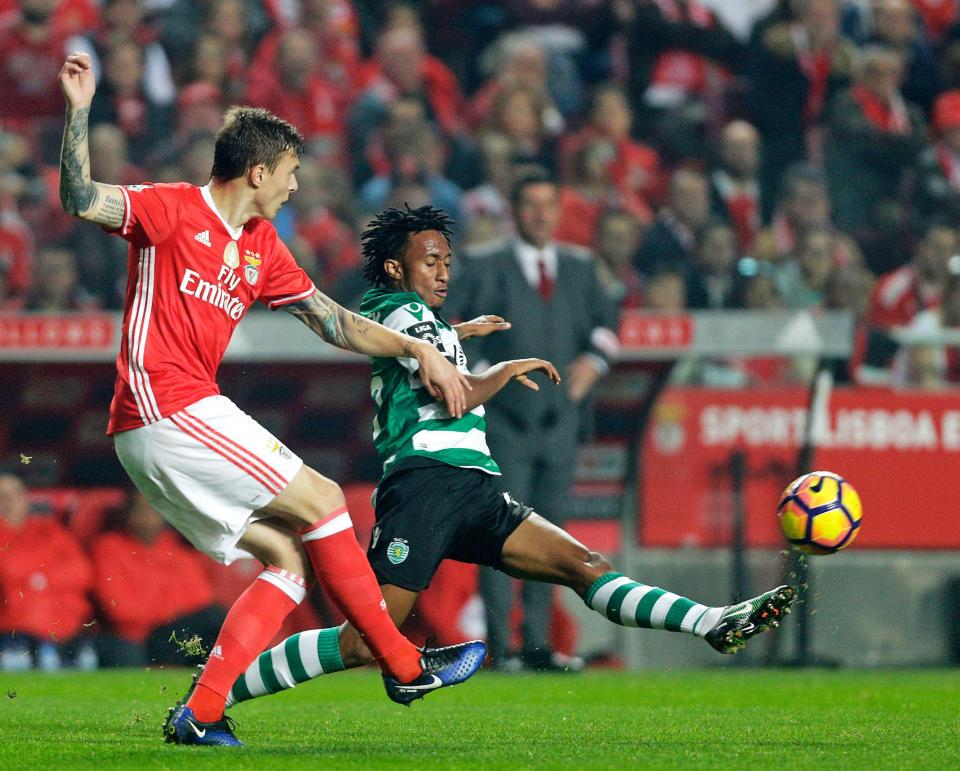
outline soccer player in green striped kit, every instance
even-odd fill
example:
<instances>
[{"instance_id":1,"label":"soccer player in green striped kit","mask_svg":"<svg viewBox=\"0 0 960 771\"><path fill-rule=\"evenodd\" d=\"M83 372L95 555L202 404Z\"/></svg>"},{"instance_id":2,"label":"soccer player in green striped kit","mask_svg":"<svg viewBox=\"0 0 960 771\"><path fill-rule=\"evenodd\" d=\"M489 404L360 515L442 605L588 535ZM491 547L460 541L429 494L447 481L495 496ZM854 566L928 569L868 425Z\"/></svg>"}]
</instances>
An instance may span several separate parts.
<instances>
[{"instance_id":1,"label":"soccer player in green striped kit","mask_svg":"<svg viewBox=\"0 0 960 771\"><path fill-rule=\"evenodd\" d=\"M378 408L373 428L374 441L385 470L375 497L376 523L367 554L396 625L406 620L420 591L426 588L441 561L447 558L495 567L515 577L569 586L595 611L622 626L661 629L700 636L721 653L737 653L752 636L777 626L794 598L793 588L783 585L734 606L708 606L620 574L603 558L511 496L498 485L500 470L486 447L483 403L505 387L540 388L528 375L539 371L555 384L561 380L553 364L537 358L500 362L479 375L470 375L460 341L509 329L509 323L490 315L452 327L441 315L452 267L451 221L443 211L426 206L413 210L390 209L380 214L363 234L364 274L369 284L360 313L388 327L431 342L471 380L468 409L461 418L454 417L428 393L419 380L416 360L374 358L370 390ZM227 705L288 688L317 676L372 662L372 656L358 633L348 623L340 627L299 633L261 655L235 683Z\"/></svg>"}]
</instances>

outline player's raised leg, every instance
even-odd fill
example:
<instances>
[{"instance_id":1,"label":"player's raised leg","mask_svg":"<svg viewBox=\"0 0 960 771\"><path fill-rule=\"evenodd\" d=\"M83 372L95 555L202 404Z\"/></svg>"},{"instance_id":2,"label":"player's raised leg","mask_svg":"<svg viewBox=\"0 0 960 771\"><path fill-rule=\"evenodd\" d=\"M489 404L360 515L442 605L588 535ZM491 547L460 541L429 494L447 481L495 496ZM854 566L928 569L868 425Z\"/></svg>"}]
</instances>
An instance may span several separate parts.
<instances>
[{"instance_id":1,"label":"player's raised leg","mask_svg":"<svg viewBox=\"0 0 960 771\"><path fill-rule=\"evenodd\" d=\"M203 670L183 699L172 709L164 726L164 737L171 742L191 744L238 745L229 722L224 717L226 697L235 678L278 631L287 615L299 605L305 597L310 568L289 525L281 521L266 520L251 523L238 545L268 566L234 603L226 617Z\"/></svg>"},{"instance_id":2,"label":"player's raised leg","mask_svg":"<svg viewBox=\"0 0 960 771\"><path fill-rule=\"evenodd\" d=\"M710 645L722 653L737 653L750 637L777 626L783 614L788 613L795 592L788 586L781 586L734 606L709 606L657 587L646 585L615 571L601 555L591 551L563 530L534 513L525 519L504 543L501 568L515 577L565 585L577 592L591 608L615 623L629 627L652 628L689 633L705 638Z\"/></svg>"}]
</instances>

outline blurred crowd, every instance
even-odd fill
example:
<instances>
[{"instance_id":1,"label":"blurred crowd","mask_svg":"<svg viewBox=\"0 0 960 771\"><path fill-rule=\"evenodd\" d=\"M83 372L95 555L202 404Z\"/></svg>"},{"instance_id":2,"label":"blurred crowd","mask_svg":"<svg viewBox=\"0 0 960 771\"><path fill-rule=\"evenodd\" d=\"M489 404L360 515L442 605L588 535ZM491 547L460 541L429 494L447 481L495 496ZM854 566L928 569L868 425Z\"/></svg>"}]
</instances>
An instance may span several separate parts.
<instances>
[{"instance_id":1,"label":"blurred crowd","mask_svg":"<svg viewBox=\"0 0 960 771\"><path fill-rule=\"evenodd\" d=\"M208 181L215 133L228 104L263 105L297 125L307 139L297 192L275 221L279 232L317 283L341 302L354 305L362 290L357 236L371 213L392 205L433 203L452 213L460 251L484 249L513 235L508 192L516 174L533 166L546 168L561 183L562 219L557 238L592 250L608 294L624 309L645 308L667 313L706 308L850 309L861 324L848 376L856 382L935 386L960 381L960 365L949 348L898 345L903 329L934 336L960 318L960 262L955 257L960 219L960 0L406 0L0 0L0 310L58 311L120 308L125 280L125 243L91 226L79 226L59 211L57 161L64 106L55 78L67 51L84 50L92 55L99 88L90 112L92 175L104 182Z\"/></svg>"},{"instance_id":2,"label":"blurred crowd","mask_svg":"<svg viewBox=\"0 0 960 771\"><path fill-rule=\"evenodd\" d=\"M50 513L32 511L27 489L17 476L3 473L0 477L0 547L5 552L0 567L0 671L36 668L52 671L68 665L87 670L103 666L142 666L148 663L181 663L192 655L199 659L195 639L214 640L226 613L214 596L214 585L206 559L166 526L162 518L138 493L131 496L127 505L109 511L104 526L87 540Z\"/></svg>"}]
</instances>

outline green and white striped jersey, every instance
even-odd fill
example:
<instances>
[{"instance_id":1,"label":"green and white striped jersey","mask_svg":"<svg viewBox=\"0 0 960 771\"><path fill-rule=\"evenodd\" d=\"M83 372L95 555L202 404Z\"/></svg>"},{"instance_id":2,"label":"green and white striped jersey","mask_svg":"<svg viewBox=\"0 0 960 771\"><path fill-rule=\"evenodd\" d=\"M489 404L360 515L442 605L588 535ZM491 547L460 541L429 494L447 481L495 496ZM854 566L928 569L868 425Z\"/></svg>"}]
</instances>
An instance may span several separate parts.
<instances>
[{"instance_id":1,"label":"green and white striped jersey","mask_svg":"<svg viewBox=\"0 0 960 771\"><path fill-rule=\"evenodd\" d=\"M426 390L420 380L417 359L372 357L371 394L378 407L373 426L374 445L383 463L383 476L387 476L398 461L417 456L432 459L456 467L477 469L493 475L501 474L499 468L491 456L487 444L484 406L478 406L459 419L452 417L443 403L435 400ZM361 314L390 328L430 342L462 372L468 373L466 358L456 332L446 320L434 314L416 293L405 293L376 288L365 293L360 309Z\"/></svg>"}]
</instances>

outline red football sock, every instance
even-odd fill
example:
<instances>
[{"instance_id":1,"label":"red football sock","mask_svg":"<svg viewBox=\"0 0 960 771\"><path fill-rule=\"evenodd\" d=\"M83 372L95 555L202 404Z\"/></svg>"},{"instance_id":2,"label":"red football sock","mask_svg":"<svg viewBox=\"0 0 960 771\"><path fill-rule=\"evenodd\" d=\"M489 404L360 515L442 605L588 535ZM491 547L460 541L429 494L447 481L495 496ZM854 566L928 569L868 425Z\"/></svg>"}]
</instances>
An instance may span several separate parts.
<instances>
[{"instance_id":1,"label":"red football sock","mask_svg":"<svg viewBox=\"0 0 960 771\"><path fill-rule=\"evenodd\" d=\"M304 579L280 568L268 567L238 598L229 611L195 689L187 703L200 722L214 722L222 717L227 696L236 679L267 646L279 630L285 618L304 599L306 592Z\"/></svg>"},{"instance_id":2,"label":"red football sock","mask_svg":"<svg viewBox=\"0 0 960 771\"><path fill-rule=\"evenodd\" d=\"M375 577L364 553L357 542L346 507L337 510L302 532L303 543L318 580L326 593L363 637L383 672L403 682L414 680L421 674L420 653L399 631L390 616Z\"/></svg>"}]
</instances>

